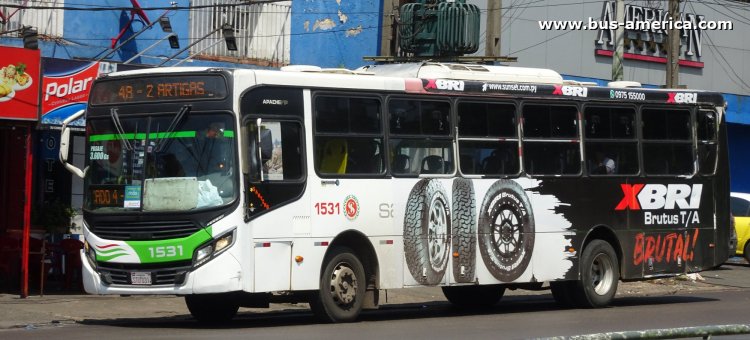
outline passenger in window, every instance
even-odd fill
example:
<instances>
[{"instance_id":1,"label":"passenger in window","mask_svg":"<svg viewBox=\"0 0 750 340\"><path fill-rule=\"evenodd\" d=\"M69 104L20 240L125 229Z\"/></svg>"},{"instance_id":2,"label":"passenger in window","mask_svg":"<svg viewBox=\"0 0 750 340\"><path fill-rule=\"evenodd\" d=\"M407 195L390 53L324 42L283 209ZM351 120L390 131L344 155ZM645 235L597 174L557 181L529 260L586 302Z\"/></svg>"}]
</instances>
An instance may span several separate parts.
<instances>
[{"instance_id":1,"label":"passenger in window","mask_svg":"<svg viewBox=\"0 0 750 340\"><path fill-rule=\"evenodd\" d=\"M601 151L597 151L595 154L596 159L596 163L592 172L592 174L614 174L616 168L615 161L608 157Z\"/></svg>"}]
</instances>

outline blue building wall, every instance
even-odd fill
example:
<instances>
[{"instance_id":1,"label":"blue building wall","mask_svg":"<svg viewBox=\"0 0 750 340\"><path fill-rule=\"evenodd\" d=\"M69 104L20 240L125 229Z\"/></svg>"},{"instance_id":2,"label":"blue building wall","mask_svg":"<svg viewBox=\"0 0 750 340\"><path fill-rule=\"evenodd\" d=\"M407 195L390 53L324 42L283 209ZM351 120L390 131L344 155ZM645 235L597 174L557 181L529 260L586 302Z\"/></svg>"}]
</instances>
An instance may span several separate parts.
<instances>
[{"instance_id":1,"label":"blue building wall","mask_svg":"<svg viewBox=\"0 0 750 340\"><path fill-rule=\"evenodd\" d=\"M305 64L331 68L336 68L340 67L352 69L365 65L362 56L377 56L379 51L381 32L380 24L382 7L382 2L375 0L339 0L335 1L295 0L292 5L290 56L291 64Z\"/></svg>"},{"instance_id":2,"label":"blue building wall","mask_svg":"<svg viewBox=\"0 0 750 340\"><path fill-rule=\"evenodd\" d=\"M124 27L128 27L123 35L115 44L118 45L148 25L137 16L129 26L131 12L127 10L87 11L67 10L64 14L64 26L63 39L68 42L39 40L39 47L43 57L67 59L97 59L111 50L112 39L116 38ZM189 9L178 9L167 12L173 32L178 36L180 49L172 49L166 39L132 62L134 64L146 64L155 65L189 45ZM160 25L156 23L105 60L112 61L126 61L169 34L163 32ZM131 8L133 4L128 0L81 0L70 6L78 8L97 7ZM240 67L245 68L267 68L253 65L195 60L182 66ZM156 0L139 0L141 8L157 8L170 7L169 2ZM0 37L0 45L23 47L21 38ZM149 20L153 22L166 11L162 9L144 11ZM188 51L177 55L167 66L188 56ZM187 7L190 0L175 0L177 7Z\"/></svg>"},{"instance_id":3,"label":"blue building wall","mask_svg":"<svg viewBox=\"0 0 750 340\"><path fill-rule=\"evenodd\" d=\"M123 27L127 27L131 17L130 11L119 10L109 11L69 11L65 11L64 32L64 38L87 47L76 52L76 56L84 58L94 58L107 52L111 45L112 39L118 36ZM158 23L121 48L112 56L107 59L125 61L139 52L167 35ZM170 10L167 15L170 20L173 32L178 35L181 47L187 46L189 30L189 10ZM80 7L92 6L101 7L132 7L131 2L127 0L78 0L75 6ZM148 24L136 16L117 44L144 28ZM148 55L163 56L169 56L178 51L170 48L166 40L147 52ZM169 7L169 1L141 0L140 4L142 8ZM144 11L149 20L154 23L160 15L165 14L165 10ZM176 6L186 8L189 4L189 0L176 0ZM155 60L141 60L152 64ZM132 63L141 63L136 58ZM54 57L68 57L56 55Z\"/></svg>"}]
</instances>

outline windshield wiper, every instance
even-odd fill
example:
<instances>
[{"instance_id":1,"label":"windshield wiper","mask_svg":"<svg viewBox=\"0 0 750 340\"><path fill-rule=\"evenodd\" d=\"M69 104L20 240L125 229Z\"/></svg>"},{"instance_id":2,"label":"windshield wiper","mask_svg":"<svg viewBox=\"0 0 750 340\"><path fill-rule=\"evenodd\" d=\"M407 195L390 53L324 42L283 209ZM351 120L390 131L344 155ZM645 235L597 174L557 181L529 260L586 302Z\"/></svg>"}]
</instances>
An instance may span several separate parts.
<instances>
[{"instance_id":1,"label":"windshield wiper","mask_svg":"<svg viewBox=\"0 0 750 340\"><path fill-rule=\"evenodd\" d=\"M173 131L174 131L181 121L185 115L191 111L192 106L188 105L184 105L176 115L173 119L165 132L162 137L158 139L154 148L154 151L157 152L161 151L162 144L165 139L169 140L171 138L168 138ZM157 137L159 135L157 132Z\"/></svg>"},{"instance_id":2,"label":"windshield wiper","mask_svg":"<svg viewBox=\"0 0 750 340\"><path fill-rule=\"evenodd\" d=\"M120 139L125 146L126 150L131 151L133 150L133 147L125 136L124 130L123 128L116 108L112 108L111 111L111 118Z\"/></svg>"}]
</instances>

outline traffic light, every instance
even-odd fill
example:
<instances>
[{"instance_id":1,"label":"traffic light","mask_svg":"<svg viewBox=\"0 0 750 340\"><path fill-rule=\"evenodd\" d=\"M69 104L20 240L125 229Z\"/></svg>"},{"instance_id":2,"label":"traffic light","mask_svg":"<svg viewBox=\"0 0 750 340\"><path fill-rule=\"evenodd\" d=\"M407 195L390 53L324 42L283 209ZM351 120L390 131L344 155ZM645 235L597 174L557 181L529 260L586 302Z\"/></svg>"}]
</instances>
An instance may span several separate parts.
<instances>
[{"instance_id":1,"label":"traffic light","mask_svg":"<svg viewBox=\"0 0 750 340\"><path fill-rule=\"evenodd\" d=\"M25 26L22 30L23 44L25 49L31 49L35 50L38 49L38 34L37 29L30 26Z\"/></svg>"}]
</instances>

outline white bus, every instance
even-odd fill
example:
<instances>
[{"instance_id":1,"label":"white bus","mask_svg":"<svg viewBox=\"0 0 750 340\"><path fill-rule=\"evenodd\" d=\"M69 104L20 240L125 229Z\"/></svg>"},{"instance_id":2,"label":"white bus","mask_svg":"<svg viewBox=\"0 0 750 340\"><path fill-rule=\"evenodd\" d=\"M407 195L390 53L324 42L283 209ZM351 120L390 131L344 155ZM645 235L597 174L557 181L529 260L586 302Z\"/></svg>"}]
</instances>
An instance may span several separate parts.
<instances>
[{"instance_id":1,"label":"white bus","mask_svg":"<svg viewBox=\"0 0 750 340\"><path fill-rule=\"evenodd\" d=\"M363 309L377 308L380 290L439 285L451 303L465 307L494 305L507 287L537 289L549 286L558 304L597 308L611 303L619 281L698 271L719 265L728 257L729 217L728 173L724 99L720 94L693 90L658 90L614 84L604 87L567 81L554 71L495 66L426 63L371 66L354 72L301 66L279 71L200 68L165 68L112 73L95 81L86 113L86 169L65 165L84 179L84 288L90 294L173 294L183 296L192 315L201 322L232 319L240 307L263 307L275 302L309 302L314 313L326 322L354 321ZM64 125L60 160L67 161L69 131Z\"/></svg>"}]
</instances>

